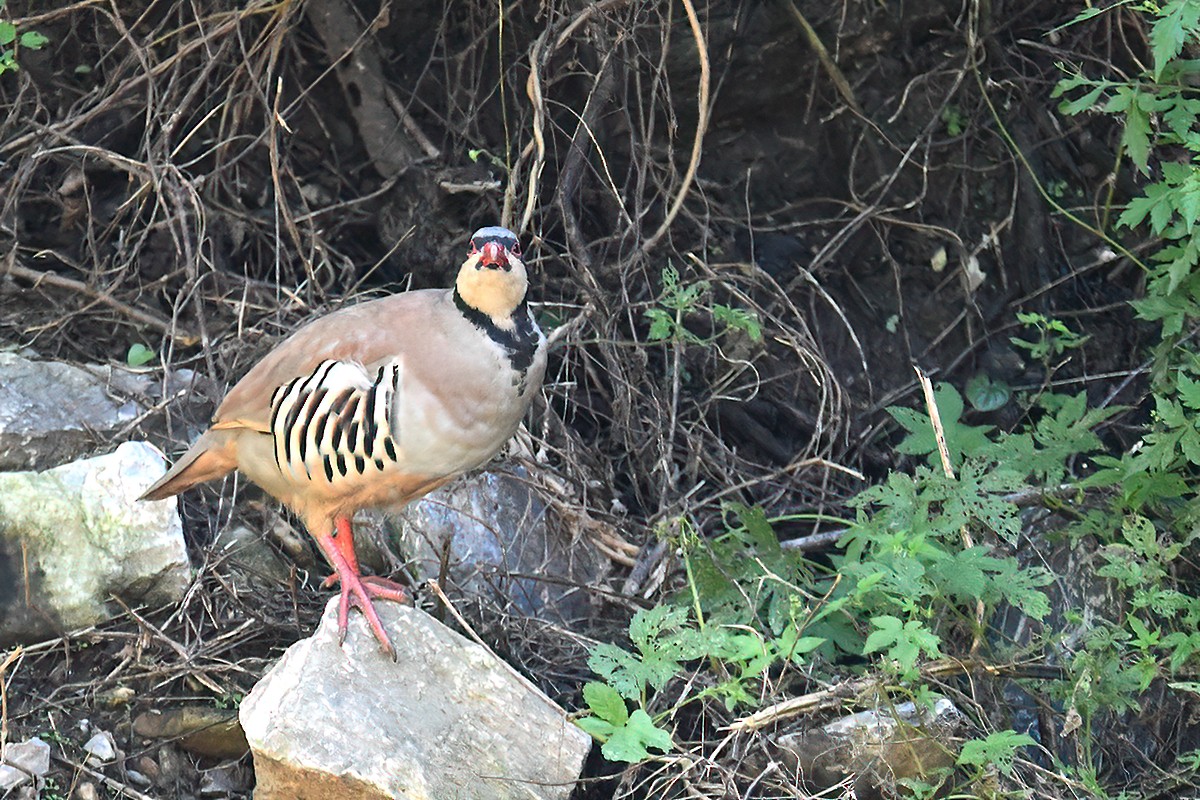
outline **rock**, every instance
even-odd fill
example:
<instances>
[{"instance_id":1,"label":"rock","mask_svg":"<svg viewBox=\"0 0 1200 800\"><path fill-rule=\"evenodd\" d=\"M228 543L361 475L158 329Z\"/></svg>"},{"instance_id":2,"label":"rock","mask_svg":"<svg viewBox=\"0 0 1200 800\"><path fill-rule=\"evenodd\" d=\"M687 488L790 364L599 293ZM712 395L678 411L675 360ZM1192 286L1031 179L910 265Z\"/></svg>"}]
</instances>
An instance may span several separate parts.
<instances>
[{"instance_id":1,"label":"rock","mask_svg":"<svg viewBox=\"0 0 1200 800\"><path fill-rule=\"evenodd\" d=\"M213 798L223 798L244 792L249 788L249 781L245 770L237 765L232 765L208 770L202 773L198 790L200 797Z\"/></svg>"},{"instance_id":2,"label":"rock","mask_svg":"<svg viewBox=\"0 0 1200 800\"><path fill-rule=\"evenodd\" d=\"M160 783L162 775L162 771L157 761L146 754L137 758L134 762L134 767L151 785Z\"/></svg>"},{"instance_id":3,"label":"rock","mask_svg":"<svg viewBox=\"0 0 1200 800\"><path fill-rule=\"evenodd\" d=\"M111 689L99 692L95 696L95 703L98 707L103 708L115 709L123 707L129 704L136 696L136 692L132 688L123 686L118 686Z\"/></svg>"},{"instance_id":4,"label":"rock","mask_svg":"<svg viewBox=\"0 0 1200 800\"><path fill-rule=\"evenodd\" d=\"M3 763L21 770L26 773L35 777L41 777L47 774L50 768L51 752L50 745L39 738L33 737L23 742L8 744L3 751L2 758Z\"/></svg>"},{"instance_id":5,"label":"rock","mask_svg":"<svg viewBox=\"0 0 1200 800\"><path fill-rule=\"evenodd\" d=\"M83 368L59 362L33 360L12 352L0 352L0 470L44 469L83 455L141 414L143 407L130 398L130 375L109 367Z\"/></svg>"},{"instance_id":6,"label":"rock","mask_svg":"<svg viewBox=\"0 0 1200 800\"><path fill-rule=\"evenodd\" d=\"M107 763L116 759L118 750L111 734L106 731L99 731L90 738L83 746L83 750L89 754L88 762L94 765Z\"/></svg>"},{"instance_id":7,"label":"rock","mask_svg":"<svg viewBox=\"0 0 1200 800\"><path fill-rule=\"evenodd\" d=\"M0 601L0 647L20 641L34 641L103 621L120 609L110 598L115 594L128 604L159 606L179 601L190 582L191 574L175 500L137 503L141 491L165 471L164 459L153 447L140 441L121 444L114 452L42 472L0 473Z\"/></svg>"},{"instance_id":8,"label":"rock","mask_svg":"<svg viewBox=\"0 0 1200 800\"><path fill-rule=\"evenodd\" d=\"M74 800L100 800L99 790L95 784L88 782L83 782L77 786L73 795Z\"/></svg>"},{"instance_id":9,"label":"rock","mask_svg":"<svg viewBox=\"0 0 1200 800\"><path fill-rule=\"evenodd\" d=\"M144 774L134 769L130 768L125 770L125 778L130 784L143 788L147 788L151 786L152 782L150 778Z\"/></svg>"},{"instance_id":10,"label":"rock","mask_svg":"<svg viewBox=\"0 0 1200 800\"><path fill-rule=\"evenodd\" d=\"M39 738L34 737L24 742L7 744L0 756L0 796L6 796L7 792L44 776L49 772L51 751L50 746Z\"/></svg>"},{"instance_id":11,"label":"rock","mask_svg":"<svg viewBox=\"0 0 1200 800\"><path fill-rule=\"evenodd\" d=\"M568 720L562 709L491 654L416 609L389 602L376 602L378 613L398 652L395 664L382 653L360 613L352 612L345 646L338 647L337 598L330 600L315 636L292 645L243 702L239 714L253 753L257 784L255 800L332 800L446 798L468 795L475 800L566 798L571 792L591 746L591 739Z\"/></svg>"},{"instance_id":12,"label":"rock","mask_svg":"<svg viewBox=\"0 0 1200 800\"><path fill-rule=\"evenodd\" d=\"M454 482L413 503L390 518L399 528L405 551L416 561L411 567L423 578L438 577L447 541L450 549L449 572L458 589L496 598L506 606L511 603L521 613L568 626L591 616L591 595L582 587L594 584L600 569L600 561L589 538L571 536L567 526L547 524L547 507L518 472L512 475L490 472Z\"/></svg>"},{"instance_id":13,"label":"rock","mask_svg":"<svg viewBox=\"0 0 1200 800\"><path fill-rule=\"evenodd\" d=\"M132 725L134 733L142 737L153 739L173 739L183 749L198 755L215 759L239 758L248 752L249 746L235 710L196 706L184 706L175 708L145 712L135 718Z\"/></svg>"},{"instance_id":14,"label":"rock","mask_svg":"<svg viewBox=\"0 0 1200 800\"><path fill-rule=\"evenodd\" d=\"M955 763L957 750L954 740L965 725L965 719L949 699L939 698L930 710L908 701L889 708L859 712L834 721L818 729L772 737L787 768L802 776L809 789L819 793L851 777L855 797L866 800L895 796L899 780L907 778L920 778Z\"/></svg>"}]
</instances>

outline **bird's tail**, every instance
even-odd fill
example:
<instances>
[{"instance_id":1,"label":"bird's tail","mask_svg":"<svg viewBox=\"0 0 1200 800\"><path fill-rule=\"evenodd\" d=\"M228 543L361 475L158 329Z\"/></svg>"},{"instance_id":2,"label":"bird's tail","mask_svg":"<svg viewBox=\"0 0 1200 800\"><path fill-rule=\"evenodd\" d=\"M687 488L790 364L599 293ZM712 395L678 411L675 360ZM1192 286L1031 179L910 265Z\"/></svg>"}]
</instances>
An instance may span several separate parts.
<instances>
[{"instance_id":1,"label":"bird's tail","mask_svg":"<svg viewBox=\"0 0 1200 800\"><path fill-rule=\"evenodd\" d=\"M226 432L210 430L203 434L179 459L166 474L145 491L139 500L159 500L178 494L195 485L223 476L236 468L236 444L233 436Z\"/></svg>"}]
</instances>

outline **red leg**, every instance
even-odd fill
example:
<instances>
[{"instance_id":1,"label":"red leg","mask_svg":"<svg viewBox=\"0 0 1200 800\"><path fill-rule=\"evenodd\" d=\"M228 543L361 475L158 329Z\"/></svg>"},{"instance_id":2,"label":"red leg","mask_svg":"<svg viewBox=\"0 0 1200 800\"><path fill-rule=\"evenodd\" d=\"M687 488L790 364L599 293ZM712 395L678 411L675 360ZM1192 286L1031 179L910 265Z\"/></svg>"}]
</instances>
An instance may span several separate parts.
<instances>
[{"instance_id":1,"label":"red leg","mask_svg":"<svg viewBox=\"0 0 1200 800\"><path fill-rule=\"evenodd\" d=\"M354 546L352 529L349 518L337 518L335 531L314 536L335 571L324 583L327 587L337 583L341 583L341 596L338 619L340 640L344 642L348 621L349 607L358 607L363 613L374 634L387 654L395 660L395 652L372 604L374 598L403 602L408 600L407 593L398 583L379 577L361 575Z\"/></svg>"}]
</instances>

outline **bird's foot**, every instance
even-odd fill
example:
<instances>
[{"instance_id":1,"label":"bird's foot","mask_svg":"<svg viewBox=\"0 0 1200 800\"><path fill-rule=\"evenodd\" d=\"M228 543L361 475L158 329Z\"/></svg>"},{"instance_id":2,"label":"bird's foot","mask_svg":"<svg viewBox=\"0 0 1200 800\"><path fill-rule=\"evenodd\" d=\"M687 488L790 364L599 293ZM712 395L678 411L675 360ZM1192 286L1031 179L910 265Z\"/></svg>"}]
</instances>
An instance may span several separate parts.
<instances>
[{"instance_id":1,"label":"bird's foot","mask_svg":"<svg viewBox=\"0 0 1200 800\"><path fill-rule=\"evenodd\" d=\"M343 643L347 632L349 611L350 607L356 607L362 612L375 637L381 645L385 653L395 662L396 653L373 605L373 599L381 599L399 602L409 602L408 594L399 584L383 578L343 572L330 577L335 581L341 583L341 593L338 616L339 644Z\"/></svg>"},{"instance_id":2,"label":"bird's foot","mask_svg":"<svg viewBox=\"0 0 1200 800\"><path fill-rule=\"evenodd\" d=\"M324 580L323 585L327 588L340 583L341 589L338 618L339 644L344 643L348 625L349 609L355 607L362 611L374 635L387 655L396 660L396 653L377 614L372 601L378 599L409 603L409 597L402 585L381 577L362 575L354 549L353 534L349 519L339 517L336 521L335 533L314 536L334 568L334 573Z\"/></svg>"}]
</instances>

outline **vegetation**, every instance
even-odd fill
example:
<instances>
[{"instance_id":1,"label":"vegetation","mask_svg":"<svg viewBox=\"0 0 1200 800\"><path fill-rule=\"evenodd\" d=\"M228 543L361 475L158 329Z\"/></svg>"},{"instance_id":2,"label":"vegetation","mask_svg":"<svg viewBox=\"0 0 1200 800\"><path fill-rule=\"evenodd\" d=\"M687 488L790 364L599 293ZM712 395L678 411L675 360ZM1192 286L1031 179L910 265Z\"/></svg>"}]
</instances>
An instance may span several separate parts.
<instances>
[{"instance_id":1,"label":"vegetation","mask_svg":"<svg viewBox=\"0 0 1200 800\"><path fill-rule=\"evenodd\" d=\"M1190 722L1200 689L1200 511L1195 490L1200 459L1200 1L1098 5L850 2L513 4L229 3L15 4L0 2L0 293L0 336L53 356L217 379L239 375L280 333L360 292L443 284L464 230L503 221L527 241L535 310L555 333L545 397L530 422L523 470L569 547L610 562L585 577L514 568L519 580L574 585L590 613L568 626L519 614L510 599L447 586L489 642L557 699L601 746L580 794L586 798L803 797L814 770L784 741L858 712L896 719L956 709L957 725L914 770L880 769L883 797L1173 798L1200 792L1200 736ZM52 646L0 655L1 735L42 733L68 756L80 721L124 716L94 701L119 686L149 705L166 697L235 706L268 662L314 623L323 597L314 585L239 597L208 548L216 530L237 521L266 532L288 527L260 502L233 491L187 497L184 517L201 576L180 609L141 610ZM200 391L165 398L130 431L176 451L209 410ZM318 573L314 557L282 536L278 546ZM79 775L64 770L46 792L66 794ZM821 785L828 795L849 786L844 774Z\"/></svg>"},{"instance_id":2,"label":"vegetation","mask_svg":"<svg viewBox=\"0 0 1200 800\"><path fill-rule=\"evenodd\" d=\"M705 541L680 519L669 536L685 562L687 587L654 608L636 613L628 629L633 652L606 644L593 648L590 665L602 681L588 684L583 695L592 714L579 723L603 742L607 759L635 762L672 750L669 732L687 705L711 698L743 713L760 707L773 676L782 667L808 669L838 681L850 674L876 674L889 695L930 705L938 693L920 669L932 659L1012 664L1061 658L1062 676L1037 685L1063 707L1080 740L1078 761L1054 764L1062 779L1108 797L1093 739L1099 719L1139 710L1156 681L1181 694L1199 691L1191 678L1200 664L1200 585L1189 557L1200 534L1196 481L1200 458L1200 354L1194 341L1200 316L1200 105L1192 85L1200 63L1181 54L1200 45L1200 4L1179 0L1160 6L1135 6L1150 24L1153 63L1134 80L1095 79L1073 68L1055 89L1062 113L1119 115L1124 129L1122 155L1151 180L1119 213L1111 236L1145 227L1161 241L1147 259L1145 295L1133 303L1140 319L1157 324L1160 340L1148 359L1152 409L1135 448L1113 454L1094 431L1123 408L1089 404L1087 395L1040 390L1015 396L1020 422L1009 431L967 424L960 391L945 383L935 393L936 417L903 407L888 411L906 433L896 450L928 461L861 492L848 503L857 512L839 540L840 553L827 561L787 552L761 509L727 505L724 533ZM1041 622L1051 611L1044 587L1057 579L1052 571L1024 562L1016 552L1022 526L1019 499L1034 497L1069 519L1061 533L1077 546L1094 546L1116 603L1088 622L1083 641L1068 645L1057 626L1028 641L997 642L993 620L1005 606ZM988 767L1013 780L1018 760L1039 761L1037 742L1024 731L983 731L961 745L956 765L906 783L906 790L923 797L950 785L982 792ZM1050 372L1087 341L1062 322L1035 312L1016 315L1035 335L1011 342ZM652 310L651 339L670 338L681 313L694 305L703 290L680 291L672 271L663 305L677 313ZM1200 760L1199 750L1179 753L1180 783L1189 784ZM662 689L686 677L688 687L662 700ZM948 126L962 126L949 105L942 115ZM1075 22L1083 25L1103 12L1089 8ZM692 344L710 343L685 332Z\"/></svg>"}]
</instances>

